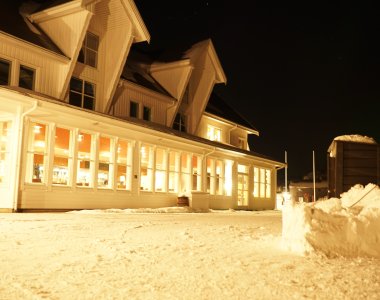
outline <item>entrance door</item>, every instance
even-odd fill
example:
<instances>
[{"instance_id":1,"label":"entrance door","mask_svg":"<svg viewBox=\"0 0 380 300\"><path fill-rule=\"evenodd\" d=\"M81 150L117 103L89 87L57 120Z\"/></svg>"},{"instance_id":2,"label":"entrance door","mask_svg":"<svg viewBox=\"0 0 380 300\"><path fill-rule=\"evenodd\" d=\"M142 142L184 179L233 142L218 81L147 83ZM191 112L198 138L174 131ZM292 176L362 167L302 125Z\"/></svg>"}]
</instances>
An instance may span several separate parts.
<instances>
[{"instance_id":1,"label":"entrance door","mask_svg":"<svg viewBox=\"0 0 380 300\"><path fill-rule=\"evenodd\" d=\"M237 205L240 206L248 206L248 166L239 164L238 167L238 184L237 188L238 196L238 201Z\"/></svg>"}]
</instances>

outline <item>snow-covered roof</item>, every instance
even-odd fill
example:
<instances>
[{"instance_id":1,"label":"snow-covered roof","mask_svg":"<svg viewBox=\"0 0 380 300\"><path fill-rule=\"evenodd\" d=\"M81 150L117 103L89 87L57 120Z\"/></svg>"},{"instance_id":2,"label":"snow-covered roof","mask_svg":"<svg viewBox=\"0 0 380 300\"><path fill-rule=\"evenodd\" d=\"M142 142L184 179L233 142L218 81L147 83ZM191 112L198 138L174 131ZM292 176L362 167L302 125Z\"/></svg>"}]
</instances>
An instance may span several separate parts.
<instances>
[{"instance_id":1,"label":"snow-covered roof","mask_svg":"<svg viewBox=\"0 0 380 300\"><path fill-rule=\"evenodd\" d=\"M344 135L338 136L334 138L334 141L345 141L363 143L373 144L377 144L377 143L372 137L364 136L356 134L351 134L353 135Z\"/></svg>"},{"instance_id":2,"label":"snow-covered roof","mask_svg":"<svg viewBox=\"0 0 380 300\"><path fill-rule=\"evenodd\" d=\"M335 157L336 155L336 145L335 141L351 142L356 143L374 144L378 144L377 143L372 137L364 136L357 134L352 134L350 135L343 135L335 137L333 141L330 145L328 149L329 154L330 152L330 157Z\"/></svg>"}]
</instances>

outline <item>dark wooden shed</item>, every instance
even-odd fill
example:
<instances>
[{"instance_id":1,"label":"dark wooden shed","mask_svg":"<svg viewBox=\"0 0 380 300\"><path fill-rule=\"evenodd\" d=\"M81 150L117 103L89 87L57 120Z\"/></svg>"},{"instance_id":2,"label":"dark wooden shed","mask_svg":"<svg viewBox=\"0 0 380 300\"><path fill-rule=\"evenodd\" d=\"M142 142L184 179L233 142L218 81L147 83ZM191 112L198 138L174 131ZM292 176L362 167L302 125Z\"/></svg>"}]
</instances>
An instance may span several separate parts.
<instances>
[{"instance_id":1,"label":"dark wooden shed","mask_svg":"<svg viewBox=\"0 0 380 300\"><path fill-rule=\"evenodd\" d=\"M327 164L328 196L331 197L340 197L340 194L347 191L353 186L357 184L365 185L371 183L379 185L380 183L380 147L373 139L364 137L362 138L354 138L358 136L342 136L342 139L337 138L333 140L328 150Z\"/></svg>"}]
</instances>

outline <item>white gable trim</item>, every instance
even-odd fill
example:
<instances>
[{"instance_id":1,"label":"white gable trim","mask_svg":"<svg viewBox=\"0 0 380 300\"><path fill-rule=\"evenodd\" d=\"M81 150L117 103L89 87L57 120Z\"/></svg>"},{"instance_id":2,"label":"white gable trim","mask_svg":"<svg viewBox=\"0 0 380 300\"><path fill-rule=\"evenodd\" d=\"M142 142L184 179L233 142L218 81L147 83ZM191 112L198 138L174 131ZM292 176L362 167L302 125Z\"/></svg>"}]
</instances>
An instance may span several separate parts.
<instances>
[{"instance_id":1,"label":"white gable trim","mask_svg":"<svg viewBox=\"0 0 380 300\"><path fill-rule=\"evenodd\" d=\"M64 4L52 7L35 13L30 15L29 18L31 22L39 23L47 21L67 15L75 13L83 10L82 4L81 1L71 1Z\"/></svg>"},{"instance_id":2,"label":"white gable trim","mask_svg":"<svg viewBox=\"0 0 380 300\"><path fill-rule=\"evenodd\" d=\"M135 42L140 42L145 41L150 42L150 35L140 14L133 0L121 0L122 4L125 8L127 15L130 17L135 29L133 32L136 33L135 37Z\"/></svg>"}]
</instances>

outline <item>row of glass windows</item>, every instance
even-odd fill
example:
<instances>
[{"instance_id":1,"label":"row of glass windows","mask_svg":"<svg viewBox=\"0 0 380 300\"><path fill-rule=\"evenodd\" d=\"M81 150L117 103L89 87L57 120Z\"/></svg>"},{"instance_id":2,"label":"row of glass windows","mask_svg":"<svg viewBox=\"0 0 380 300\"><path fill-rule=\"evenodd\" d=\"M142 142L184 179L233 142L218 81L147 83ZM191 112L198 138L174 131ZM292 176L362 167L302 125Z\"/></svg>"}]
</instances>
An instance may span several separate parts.
<instances>
[{"instance_id":1,"label":"row of glass windows","mask_svg":"<svg viewBox=\"0 0 380 300\"><path fill-rule=\"evenodd\" d=\"M129 141L121 139L88 133L60 127L54 128L54 138L49 142L48 125L32 121L28 137L27 166L25 177L27 183L46 183L51 180L51 184L67 186L75 184L79 186L105 188L115 188L129 190L131 186L132 147ZM51 163L52 165L52 174L46 174L45 170L48 170ZM77 161L74 167L74 158Z\"/></svg>"},{"instance_id":2,"label":"row of glass windows","mask_svg":"<svg viewBox=\"0 0 380 300\"><path fill-rule=\"evenodd\" d=\"M35 80L35 70L32 68L20 64L19 69L18 86L24 88L32 90L34 90ZM12 65L11 61L5 60L0 58L0 85L10 85L11 83L11 75Z\"/></svg>"},{"instance_id":3,"label":"row of glass windows","mask_svg":"<svg viewBox=\"0 0 380 300\"><path fill-rule=\"evenodd\" d=\"M143 105L142 107L142 111L140 114L140 105L138 102L130 101L129 113L130 117L137 118L142 118L142 119L147 121L151 121L151 108L147 106Z\"/></svg>"},{"instance_id":4,"label":"row of glass windows","mask_svg":"<svg viewBox=\"0 0 380 300\"><path fill-rule=\"evenodd\" d=\"M53 133L49 134L48 125L37 122L31 122L28 136L27 163L25 178L27 183L45 183L50 182L54 185L107 188L113 188L131 190L132 168L133 151L131 142L120 138L105 136L58 126L53 129ZM202 190L202 156L174 150L170 150L147 144L142 144L140 148L140 189L144 191L169 192L175 193ZM232 173L233 161L207 157L206 162L206 183L205 190L211 194L231 196L233 182ZM0 184L3 185L7 177L10 153L11 121L2 121L0 125ZM269 169L253 167L253 197L271 198L271 173ZM237 188L238 198L238 205L248 205L249 177L249 165L238 164ZM47 174L48 165L52 165L51 174Z\"/></svg>"}]
</instances>

